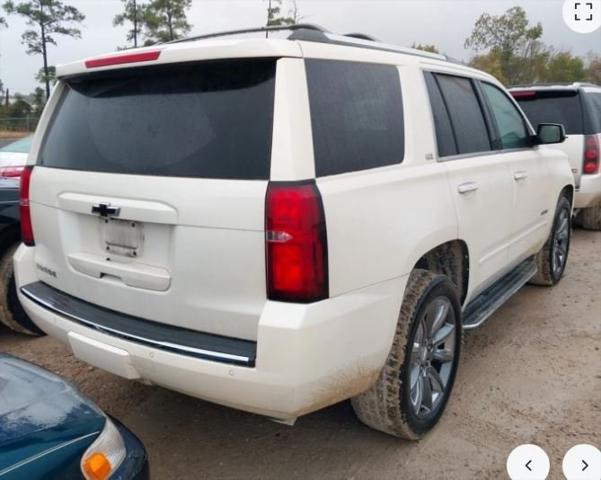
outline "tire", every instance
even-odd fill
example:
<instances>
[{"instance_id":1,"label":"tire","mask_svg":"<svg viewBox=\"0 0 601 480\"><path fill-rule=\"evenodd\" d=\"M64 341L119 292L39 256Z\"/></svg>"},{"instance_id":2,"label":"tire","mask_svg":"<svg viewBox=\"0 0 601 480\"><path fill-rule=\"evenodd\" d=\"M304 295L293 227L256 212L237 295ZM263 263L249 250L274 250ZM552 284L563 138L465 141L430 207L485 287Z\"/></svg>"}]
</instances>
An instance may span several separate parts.
<instances>
[{"instance_id":1,"label":"tire","mask_svg":"<svg viewBox=\"0 0 601 480\"><path fill-rule=\"evenodd\" d=\"M536 262L538 270L537 274L530 280L530 284L545 286L552 286L557 284L561 280L567 264L571 239L572 226L571 203L568 198L562 196L558 202L554 218L553 226L549 236L545 244L541 250L536 256Z\"/></svg>"},{"instance_id":2,"label":"tire","mask_svg":"<svg viewBox=\"0 0 601 480\"><path fill-rule=\"evenodd\" d=\"M596 206L587 208L581 211L582 227L589 230L601 231L601 204Z\"/></svg>"},{"instance_id":3,"label":"tire","mask_svg":"<svg viewBox=\"0 0 601 480\"><path fill-rule=\"evenodd\" d=\"M16 287L13 268L13 256L19 244L15 244L8 249L0 259L0 322L12 330L16 332L32 336L41 336L46 334L36 326L27 315L21 305L17 295Z\"/></svg>"},{"instance_id":4,"label":"tire","mask_svg":"<svg viewBox=\"0 0 601 480\"><path fill-rule=\"evenodd\" d=\"M442 414L452 390L460 354L462 329L461 324L461 308L456 288L447 277L424 270L415 269L410 276L398 320L393 344L385 365L376 383L367 391L353 398L351 402L357 417L368 426L391 435L410 440L417 440L434 427ZM431 331L446 339L438 348L431 349L433 343L426 340L424 325L439 323L439 329ZM446 308L442 324L435 321L442 308ZM432 395L432 386L435 390L438 381L438 398ZM435 352L447 360L441 361L434 358ZM429 403L426 386L431 394Z\"/></svg>"}]
</instances>

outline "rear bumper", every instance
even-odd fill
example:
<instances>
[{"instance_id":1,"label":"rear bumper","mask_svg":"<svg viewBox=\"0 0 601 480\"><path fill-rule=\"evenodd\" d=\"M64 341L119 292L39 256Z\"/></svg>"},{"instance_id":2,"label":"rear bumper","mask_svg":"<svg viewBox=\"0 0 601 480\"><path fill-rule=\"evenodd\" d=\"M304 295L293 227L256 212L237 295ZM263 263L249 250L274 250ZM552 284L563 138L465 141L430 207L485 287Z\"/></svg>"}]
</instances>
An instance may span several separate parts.
<instances>
[{"instance_id":1,"label":"rear bumper","mask_svg":"<svg viewBox=\"0 0 601 480\"><path fill-rule=\"evenodd\" d=\"M594 175L582 175L581 180L580 187L577 191L575 197L575 208L586 208L595 206L601 204L601 173Z\"/></svg>"},{"instance_id":2,"label":"rear bumper","mask_svg":"<svg viewBox=\"0 0 601 480\"><path fill-rule=\"evenodd\" d=\"M402 277L344 295L309 305L266 302L258 326L255 367L249 367L184 355L121 338L55 313L19 292L19 298L30 317L41 329L69 345L76 356L86 362L126 378L143 380L202 399L283 420L292 420L299 416L348 398L364 391L377 379L391 346L403 292L407 278ZM18 288L37 281L33 258L34 247L21 246L15 256L15 269Z\"/></svg>"}]
</instances>

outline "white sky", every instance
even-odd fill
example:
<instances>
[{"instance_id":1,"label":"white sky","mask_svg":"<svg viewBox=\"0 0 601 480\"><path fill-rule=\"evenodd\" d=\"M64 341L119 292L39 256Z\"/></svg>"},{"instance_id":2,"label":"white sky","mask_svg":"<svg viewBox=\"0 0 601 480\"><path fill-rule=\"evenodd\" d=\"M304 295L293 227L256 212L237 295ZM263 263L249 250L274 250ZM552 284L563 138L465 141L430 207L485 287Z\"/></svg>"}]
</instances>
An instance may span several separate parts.
<instances>
[{"instance_id":1,"label":"white sky","mask_svg":"<svg viewBox=\"0 0 601 480\"><path fill-rule=\"evenodd\" d=\"M454 0L297 0L299 9L306 22L315 23L338 33L359 32L371 34L389 43L410 46L413 42L435 44L445 53L455 58L466 60L472 55L463 48L465 38L469 35L478 16L484 12L499 14L517 4L526 10L531 23L542 22L544 30L543 41L558 48L571 50L574 54L585 55L590 52L601 53L601 29L591 34L576 34L563 23L562 12L563 0L494 0L482 1ZM62 0L77 7L87 16L82 26L82 39L74 39L56 36L58 47L50 46L49 61L51 65L70 61L114 50L118 45L125 45L126 27L112 27L112 18L123 9L121 0ZM265 21L267 0L194 0L187 19L193 26L191 33L203 33L243 27L263 25ZM26 27L25 22L17 16L9 16L9 27L0 29L0 80L13 92L29 93L37 86L34 76L42 64L41 56L26 56L20 37Z\"/></svg>"}]
</instances>

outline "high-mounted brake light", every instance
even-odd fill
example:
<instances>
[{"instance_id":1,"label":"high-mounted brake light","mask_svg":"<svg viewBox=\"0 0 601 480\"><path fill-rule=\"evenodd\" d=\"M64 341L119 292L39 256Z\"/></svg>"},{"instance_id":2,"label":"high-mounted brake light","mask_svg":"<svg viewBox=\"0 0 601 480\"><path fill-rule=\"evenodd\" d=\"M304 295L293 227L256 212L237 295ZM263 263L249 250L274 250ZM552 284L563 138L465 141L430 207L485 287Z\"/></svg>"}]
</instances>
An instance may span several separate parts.
<instances>
[{"instance_id":1,"label":"high-mounted brake light","mask_svg":"<svg viewBox=\"0 0 601 480\"><path fill-rule=\"evenodd\" d=\"M19 208L20 212L21 237L24 244L28 246L34 246L35 244L31 219L30 204L30 183L33 170L33 166L26 166L23 170L20 180Z\"/></svg>"},{"instance_id":2,"label":"high-mounted brake light","mask_svg":"<svg viewBox=\"0 0 601 480\"><path fill-rule=\"evenodd\" d=\"M84 65L88 68L95 68L123 64L151 61L157 60L161 53L160 49L155 51L150 51L138 53L114 55L95 59L86 60Z\"/></svg>"},{"instance_id":3,"label":"high-mounted brake light","mask_svg":"<svg viewBox=\"0 0 601 480\"><path fill-rule=\"evenodd\" d=\"M513 97L517 99L520 98L532 97L536 96L536 91L530 90L522 90L518 91L512 91L510 92Z\"/></svg>"},{"instance_id":4,"label":"high-mounted brake light","mask_svg":"<svg viewBox=\"0 0 601 480\"><path fill-rule=\"evenodd\" d=\"M280 182L270 183L267 190L266 201L266 226L267 286L268 296L270 300L306 303L322 300L328 297L328 269L326 224L321 196L315 181L298 183Z\"/></svg>"},{"instance_id":5,"label":"high-mounted brake light","mask_svg":"<svg viewBox=\"0 0 601 480\"><path fill-rule=\"evenodd\" d=\"M583 171L584 174L596 174L599 172L600 156L600 148L599 141L596 135L586 135L584 141Z\"/></svg>"}]
</instances>

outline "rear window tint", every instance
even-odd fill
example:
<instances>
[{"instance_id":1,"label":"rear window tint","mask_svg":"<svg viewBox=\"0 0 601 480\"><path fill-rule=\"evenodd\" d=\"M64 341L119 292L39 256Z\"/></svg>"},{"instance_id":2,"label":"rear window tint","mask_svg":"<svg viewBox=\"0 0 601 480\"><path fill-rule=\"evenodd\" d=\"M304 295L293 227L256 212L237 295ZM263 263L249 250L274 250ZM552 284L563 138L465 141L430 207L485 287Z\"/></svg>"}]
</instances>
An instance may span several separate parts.
<instances>
[{"instance_id":1,"label":"rear window tint","mask_svg":"<svg viewBox=\"0 0 601 480\"><path fill-rule=\"evenodd\" d=\"M585 132L588 133L601 133L601 92L587 92L585 97L588 101L589 109L590 114L589 115L591 126L591 132Z\"/></svg>"},{"instance_id":2,"label":"rear window tint","mask_svg":"<svg viewBox=\"0 0 601 480\"><path fill-rule=\"evenodd\" d=\"M537 92L536 95L525 97L517 96L516 99L536 130L540 123L550 123L563 124L567 134L584 134L583 115L580 99L577 93L569 91L565 93L551 92Z\"/></svg>"},{"instance_id":3,"label":"rear window tint","mask_svg":"<svg viewBox=\"0 0 601 480\"><path fill-rule=\"evenodd\" d=\"M254 59L127 69L111 73L82 77L69 81L44 141L39 160L43 166L68 169L128 174L235 179L268 179L270 170L276 59Z\"/></svg>"},{"instance_id":4,"label":"rear window tint","mask_svg":"<svg viewBox=\"0 0 601 480\"><path fill-rule=\"evenodd\" d=\"M447 106L451 120L459 154L465 154L489 151L492 149L489 135L482 109L472 81L466 78L437 73L435 76Z\"/></svg>"},{"instance_id":5,"label":"rear window tint","mask_svg":"<svg viewBox=\"0 0 601 480\"><path fill-rule=\"evenodd\" d=\"M317 176L325 176L380 167L400 163L404 156L404 136L403 107L399 72L395 66L327 60L307 60L306 65L312 122L316 172Z\"/></svg>"},{"instance_id":6,"label":"rear window tint","mask_svg":"<svg viewBox=\"0 0 601 480\"><path fill-rule=\"evenodd\" d=\"M448 156L457 154L457 147L453 130L448 112L439 88L435 79L432 73L426 71L426 82L431 104L437 140L438 153L440 157Z\"/></svg>"}]
</instances>

